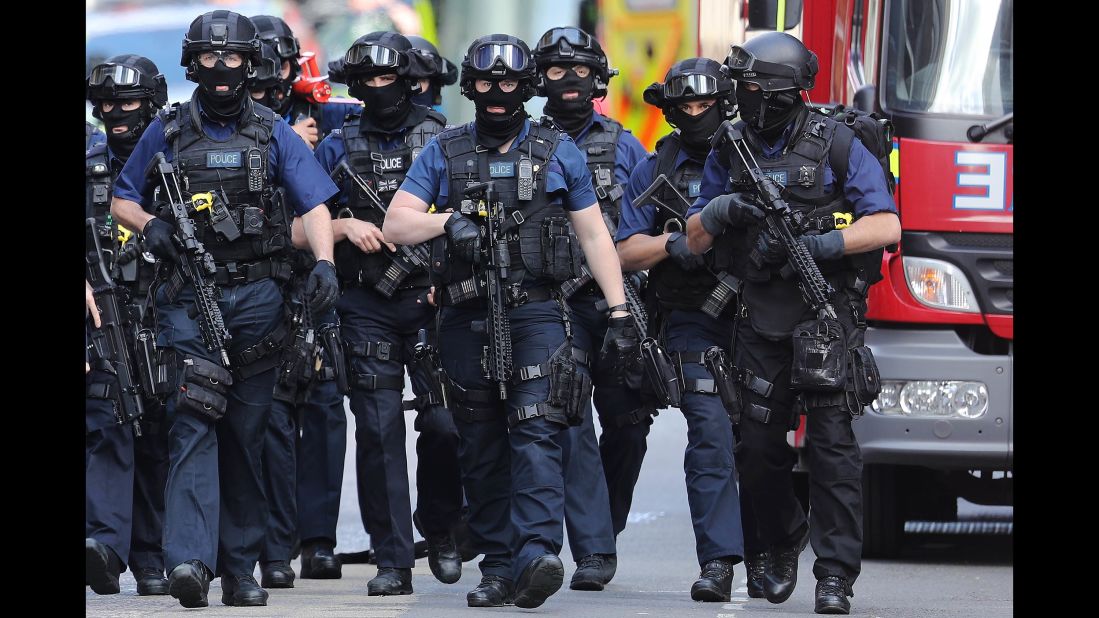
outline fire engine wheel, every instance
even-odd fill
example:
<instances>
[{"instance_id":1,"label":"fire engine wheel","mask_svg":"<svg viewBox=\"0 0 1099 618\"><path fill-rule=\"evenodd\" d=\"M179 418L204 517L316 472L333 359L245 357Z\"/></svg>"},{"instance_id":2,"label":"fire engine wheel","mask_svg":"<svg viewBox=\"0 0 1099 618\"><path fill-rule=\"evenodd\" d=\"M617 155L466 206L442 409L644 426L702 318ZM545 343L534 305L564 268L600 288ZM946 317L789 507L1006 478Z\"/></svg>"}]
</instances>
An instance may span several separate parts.
<instances>
[{"instance_id":1,"label":"fire engine wheel","mask_svg":"<svg viewBox=\"0 0 1099 618\"><path fill-rule=\"evenodd\" d=\"M897 489L898 474L895 466L885 465L865 465L862 478L863 494L863 558L891 558L898 555L903 535L904 518Z\"/></svg>"}]
</instances>

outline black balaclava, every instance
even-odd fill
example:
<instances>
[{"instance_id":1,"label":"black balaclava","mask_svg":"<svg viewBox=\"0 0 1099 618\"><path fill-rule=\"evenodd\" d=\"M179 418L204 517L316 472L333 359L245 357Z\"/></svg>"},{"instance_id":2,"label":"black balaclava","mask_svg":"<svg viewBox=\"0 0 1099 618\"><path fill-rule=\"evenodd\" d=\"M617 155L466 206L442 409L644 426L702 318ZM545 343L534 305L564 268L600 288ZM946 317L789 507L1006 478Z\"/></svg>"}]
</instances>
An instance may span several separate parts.
<instances>
[{"instance_id":1,"label":"black balaclava","mask_svg":"<svg viewBox=\"0 0 1099 618\"><path fill-rule=\"evenodd\" d=\"M223 122L236 121L245 105L246 101L249 97L244 86L246 74L247 62L236 68L228 68L219 57L213 68L207 68L196 62L195 75L199 84L198 95L204 112L213 119ZM215 88L220 85L228 85L228 91L218 92Z\"/></svg>"},{"instance_id":2,"label":"black balaclava","mask_svg":"<svg viewBox=\"0 0 1099 618\"><path fill-rule=\"evenodd\" d=\"M417 94L412 97L412 102L415 104L427 107L433 107L440 94L440 88L434 80L429 80L429 86L427 91Z\"/></svg>"},{"instance_id":3,"label":"black balaclava","mask_svg":"<svg viewBox=\"0 0 1099 618\"><path fill-rule=\"evenodd\" d=\"M681 146L691 158L698 160L704 160L711 148L711 138L722 122L722 115L719 109L721 104L716 103L700 114L693 116L681 110L677 107L673 108L669 114L669 118L680 131Z\"/></svg>"},{"instance_id":4,"label":"black balaclava","mask_svg":"<svg viewBox=\"0 0 1099 618\"><path fill-rule=\"evenodd\" d=\"M544 110L555 122L575 140L580 132L590 124L594 111L594 107L591 98L594 86L594 69L584 78L579 78L570 66L562 78L557 80L551 80L547 77L544 82L547 99ZM563 97L564 93L570 90L579 91L579 96L575 99L565 101Z\"/></svg>"},{"instance_id":5,"label":"black balaclava","mask_svg":"<svg viewBox=\"0 0 1099 618\"><path fill-rule=\"evenodd\" d=\"M400 77L388 85L377 87L368 86L365 82L371 78L363 76L350 78L348 93L352 96L364 102L365 114L369 116L373 123L380 128L386 130L396 128L408 115L412 108L412 102L408 93L409 87L408 83L405 79Z\"/></svg>"},{"instance_id":6,"label":"black balaclava","mask_svg":"<svg viewBox=\"0 0 1099 618\"><path fill-rule=\"evenodd\" d=\"M122 111L122 101L114 101L115 105L110 112L101 112L101 116L104 123L108 146L113 155L124 161L128 159L149 121L149 115L148 104L146 100L141 100L141 104L136 110L128 111ZM127 131L119 134L113 133L113 128L124 125L127 127Z\"/></svg>"},{"instance_id":7,"label":"black balaclava","mask_svg":"<svg viewBox=\"0 0 1099 618\"><path fill-rule=\"evenodd\" d=\"M771 93L769 98L765 98L763 90L750 91L738 82L736 93L740 117L750 126L756 129L768 142L773 144L783 132L790 122L802 108L804 104L797 90L776 91Z\"/></svg>"},{"instance_id":8,"label":"black balaclava","mask_svg":"<svg viewBox=\"0 0 1099 618\"><path fill-rule=\"evenodd\" d=\"M289 80L284 80L280 79L276 85L265 89L265 93L263 98L256 101L268 107L280 115L284 115L289 108L292 102L291 94L292 84ZM276 95L281 92L283 96L280 100Z\"/></svg>"},{"instance_id":9,"label":"black balaclava","mask_svg":"<svg viewBox=\"0 0 1099 618\"><path fill-rule=\"evenodd\" d=\"M482 93L474 89L475 121L478 143L489 148L497 148L518 134L527 115L523 106L525 85L522 80L512 92L506 93L501 90L498 81L490 80L492 87L488 92ZM490 113L486 111L489 106L499 106L505 108L505 113L501 114Z\"/></svg>"}]
</instances>

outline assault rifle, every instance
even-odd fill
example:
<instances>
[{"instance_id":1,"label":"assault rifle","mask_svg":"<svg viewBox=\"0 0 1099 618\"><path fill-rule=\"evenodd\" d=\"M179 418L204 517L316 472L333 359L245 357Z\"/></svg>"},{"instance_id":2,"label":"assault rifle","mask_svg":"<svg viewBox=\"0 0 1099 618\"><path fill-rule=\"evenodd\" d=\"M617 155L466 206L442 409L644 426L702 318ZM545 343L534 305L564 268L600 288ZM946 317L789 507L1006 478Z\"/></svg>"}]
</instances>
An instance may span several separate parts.
<instances>
[{"instance_id":1,"label":"assault rifle","mask_svg":"<svg viewBox=\"0 0 1099 618\"><path fill-rule=\"evenodd\" d=\"M464 190L464 196L469 198L477 194L484 194L478 206L477 214L485 220L485 233L481 245L481 263L485 278L488 313L485 321L473 323L473 331L487 333L488 341L482 357L482 368L484 376L497 383L501 400L507 400L508 384L512 376L512 346L510 322L506 306L506 283L509 279L510 257L507 241L502 229L505 215L503 206L495 201L494 181L472 184Z\"/></svg>"}]
</instances>

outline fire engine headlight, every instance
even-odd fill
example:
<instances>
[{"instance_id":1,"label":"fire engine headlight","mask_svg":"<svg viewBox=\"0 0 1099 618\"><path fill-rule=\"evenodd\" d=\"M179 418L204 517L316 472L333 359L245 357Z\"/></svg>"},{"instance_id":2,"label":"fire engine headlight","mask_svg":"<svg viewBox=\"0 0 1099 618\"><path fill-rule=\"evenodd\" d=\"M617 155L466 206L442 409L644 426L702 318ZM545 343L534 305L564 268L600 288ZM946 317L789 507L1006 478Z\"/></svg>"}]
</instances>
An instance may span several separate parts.
<instances>
[{"instance_id":1,"label":"fire engine headlight","mask_svg":"<svg viewBox=\"0 0 1099 618\"><path fill-rule=\"evenodd\" d=\"M883 381L881 393L871 406L874 412L882 415L918 417L946 417L977 418L985 414L988 408L988 391L985 383L968 381L920 381Z\"/></svg>"},{"instance_id":2,"label":"fire engine headlight","mask_svg":"<svg viewBox=\"0 0 1099 618\"><path fill-rule=\"evenodd\" d=\"M965 274L953 264L940 260L926 258L903 256L904 273L910 292L919 302L933 308L972 313L979 312L974 292Z\"/></svg>"}]
</instances>

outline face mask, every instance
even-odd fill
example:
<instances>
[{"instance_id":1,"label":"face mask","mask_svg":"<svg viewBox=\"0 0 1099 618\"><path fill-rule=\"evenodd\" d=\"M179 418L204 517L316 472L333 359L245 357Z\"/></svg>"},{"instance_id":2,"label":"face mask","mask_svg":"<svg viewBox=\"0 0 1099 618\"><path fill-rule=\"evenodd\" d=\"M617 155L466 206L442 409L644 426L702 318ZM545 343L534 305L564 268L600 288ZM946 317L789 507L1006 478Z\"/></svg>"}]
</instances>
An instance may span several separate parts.
<instances>
[{"instance_id":1,"label":"face mask","mask_svg":"<svg viewBox=\"0 0 1099 618\"><path fill-rule=\"evenodd\" d=\"M558 80L545 79L545 88L547 99L544 109L546 114L552 117L554 121L573 137L574 137L591 122L594 110L591 100L594 87L594 72L588 74L587 78L579 78L570 67L562 78ZM566 100L562 97L566 91L576 91L580 94L574 99Z\"/></svg>"},{"instance_id":2,"label":"face mask","mask_svg":"<svg viewBox=\"0 0 1099 618\"><path fill-rule=\"evenodd\" d=\"M476 110L475 123L479 144L491 148L499 147L518 133L526 116L523 106L525 85L520 82L513 92L506 93L501 90L497 81L493 81L491 89L487 92L474 92L474 102ZM501 114L486 112L489 106L502 108L506 111Z\"/></svg>"},{"instance_id":3,"label":"face mask","mask_svg":"<svg viewBox=\"0 0 1099 618\"><path fill-rule=\"evenodd\" d=\"M432 82L430 82L429 88L425 91L415 95L412 98L412 102L417 105L428 107L432 107L436 105L440 97L439 88Z\"/></svg>"},{"instance_id":4,"label":"face mask","mask_svg":"<svg viewBox=\"0 0 1099 618\"><path fill-rule=\"evenodd\" d=\"M675 107L669 115L669 120L673 122L680 131L682 148L694 159L704 159L712 147L710 141L722 122L722 116L719 110L720 104L716 103L699 115L693 116Z\"/></svg>"},{"instance_id":5,"label":"face mask","mask_svg":"<svg viewBox=\"0 0 1099 618\"><path fill-rule=\"evenodd\" d=\"M751 91L738 84L736 91L740 117L750 126L756 129L766 138L772 141L779 136L802 106L802 101L796 90L774 92L767 98L762 90Z\"/></svg>"},{"instance_id":6,"label":"face mask","mask_svg":"<svg viewBox=\"0 0 1099 618\"><path fill-rule=\"evenodd\" d=\"M214 119L224 121L235 119L243 108L247 97L244 86L246 71L246 63L236 68L227 68L219 58L214 67L208 68L198 65L195 71L196 78L200 86L198 91L203 110ZM228 86L227 90L218 91L216 86Z\"/></svg>"},{"instance_id":7,"label":"face mask","mask_svg":"<svg viewBox=\"0 0 1099 618\"><path fill-rule=\"evenodd\" d=\"M253 100L271 109L278 115L284 115L292 102L289 95L291 87L289 83L280 81L278 85L265 89L263 98Z\"/></svg>"},{"instance_id":8,"label":"face mask","mask_svg":"<svg viewBox=\"0 0 1099 618\"><path fill-rule=\"evenodd\" d=\"M113 154L123 160L127 159L132 152L147 125L148 119L145 109L145 102L143 101L138 109L130 111L123 111L120 102L116 102L111 112L100 112L104 123L109 148ZM126 125L127 129L124 133L115 134L112 129Z\"/></svg>"},{"instance_id":9,"label":"face mask","mask_svg":"<svg viewBox=\"0 0 1099 618\"><path fill-rule=\"evenodd\" d=\"M347 89L350 95L363 101L365 108L365 112L375 124L384 129L394 128L404 120L411 108L412 103L408 93L408 83L403 79L399 79L387 85L379 87L374 87L366 85L363 78L359 78Z\"/></svg>"}]
</instances>

